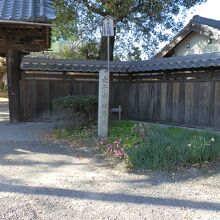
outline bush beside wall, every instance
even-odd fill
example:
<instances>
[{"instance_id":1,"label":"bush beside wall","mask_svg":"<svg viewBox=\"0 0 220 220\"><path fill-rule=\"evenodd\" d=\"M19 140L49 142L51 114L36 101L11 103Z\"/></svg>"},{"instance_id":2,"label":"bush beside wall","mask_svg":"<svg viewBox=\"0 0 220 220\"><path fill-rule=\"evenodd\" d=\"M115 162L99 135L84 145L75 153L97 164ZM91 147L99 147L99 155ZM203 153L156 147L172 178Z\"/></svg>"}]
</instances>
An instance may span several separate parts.
<instances>
[{"instance_id":1,"label":"bush beside wall","mask_svg":"<svg viewBox=\"0 0 220 220\"><path fill-rule=\"evenodd\" d=\"M53 118L56 122L58 127L68 127L79 128L89 124L97 119L98 103L98 97L90 95L88 96L84 96L80 95L82 96L71 96L61 97L53 101Z\"/></svg>"}]
</instances>

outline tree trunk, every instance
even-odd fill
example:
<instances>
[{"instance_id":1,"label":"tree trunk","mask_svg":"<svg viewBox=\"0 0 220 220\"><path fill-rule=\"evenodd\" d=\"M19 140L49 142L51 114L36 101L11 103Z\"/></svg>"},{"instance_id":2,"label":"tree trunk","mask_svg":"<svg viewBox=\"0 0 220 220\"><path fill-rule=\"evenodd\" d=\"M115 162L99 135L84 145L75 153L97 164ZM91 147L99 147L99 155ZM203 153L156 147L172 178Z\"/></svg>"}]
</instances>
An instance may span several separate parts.
<instances>
[{"instance_id":1,"label":"tree trunk","mask_svg":"<svg viewBox=\"0 0 220 220\"><path fill-rule=\"evenodd\" d=\"M108 57L107 50L108 52L107 47L107 37L102 37L101 42L99 53L99 60L107 60ZM115 36L111 37L110 38L110 42L109 40L110 44L110 61L113 61L113 56L114 46L115 40Z\"/></svg>"}]
</instances>

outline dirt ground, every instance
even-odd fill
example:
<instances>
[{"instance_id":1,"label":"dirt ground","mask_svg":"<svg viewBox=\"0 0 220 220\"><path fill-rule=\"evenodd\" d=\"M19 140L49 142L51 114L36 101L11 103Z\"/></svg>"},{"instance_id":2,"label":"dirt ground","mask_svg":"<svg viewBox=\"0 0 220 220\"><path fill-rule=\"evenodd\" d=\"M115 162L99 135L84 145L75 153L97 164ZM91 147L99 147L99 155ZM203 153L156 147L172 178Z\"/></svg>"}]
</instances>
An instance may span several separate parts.
<instances>
[{"instance_id":1,"label":"dirt ground","mask_svg":"<svg viewBox=\"0 0 220 220\"><path fill-rule=\"evenodd\" d=\"M127 172L121 167L110 166L110 163L102 159L93 147L83 148L71 147L64 143L52 143L43 137L52 131L53 123L22 123L18 124L0 123L0 219L59 219L66 220L79 219L133 219L137 220L150 219L160 220L167 219L171 220L186 219L211 219L216 220L220 219L220 165L212 169L199 170L194 168L176 173L163 173L159 172L155 173L148 172L140 173L131 173Z\"/></svg>"}]
</instances>

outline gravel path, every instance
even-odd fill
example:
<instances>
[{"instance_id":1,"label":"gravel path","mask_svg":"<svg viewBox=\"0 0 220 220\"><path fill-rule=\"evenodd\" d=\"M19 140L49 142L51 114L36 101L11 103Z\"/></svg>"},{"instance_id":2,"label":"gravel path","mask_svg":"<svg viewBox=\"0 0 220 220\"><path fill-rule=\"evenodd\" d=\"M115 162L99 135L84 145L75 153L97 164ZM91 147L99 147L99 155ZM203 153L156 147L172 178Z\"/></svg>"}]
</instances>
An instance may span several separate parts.
<instances>
[{"instance_id":1,"label":"gravel path","mask_svg":"<svg viewBox=\"0 0 220 220\"><path fill-rule=\"evenodd\" d=\"M121 168L108 166L94 153L93 149L71 149L64 144L52 144L42 139L43 134L51 131L53 125L49 123L26 123L22 124L0 124L0 219L48 219L59 220L71 219L136 219L153 219L157 220L168 219L211 219L216 220L220 219L220 172L219 165L216 170L208 171L199 171L195 169L191 169L178 174L174 173L167 174L157 173L136 174L124 172Z\"/></svg>"},{"instance_id":2,"label":"gravel path","mask_svg":"<svg viewBox=\"0 0 220 220\"><path fill-rule=\"evenodd\" d=\"M0 123L4 123L9 121L9 116L8 103L8 99L4 94L4 98L0 92Z\"/></svg>"}]
</instances>

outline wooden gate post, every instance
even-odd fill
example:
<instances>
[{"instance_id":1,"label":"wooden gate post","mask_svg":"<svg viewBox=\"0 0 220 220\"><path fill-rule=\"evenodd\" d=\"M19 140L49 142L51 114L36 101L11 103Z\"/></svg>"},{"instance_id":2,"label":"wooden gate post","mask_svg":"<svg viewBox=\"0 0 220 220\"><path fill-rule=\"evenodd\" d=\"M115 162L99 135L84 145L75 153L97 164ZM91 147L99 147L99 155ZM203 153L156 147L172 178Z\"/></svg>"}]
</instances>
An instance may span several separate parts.
<instances>
[{"instance_id":1,"label":"wooden gate post","mask_svg":"<svg viewBox=\"0 0 220 220\"><path fill-rule=\"evenodd\" d=\"M9 104L10 121L13 122L17 122L21 121L20 104L20 89L19 82L21 77L21 73L19 65L20 65L20 56L19 51L11 49L7 51L7 70L8 84Z\"/></svg>"}]
</instances>

